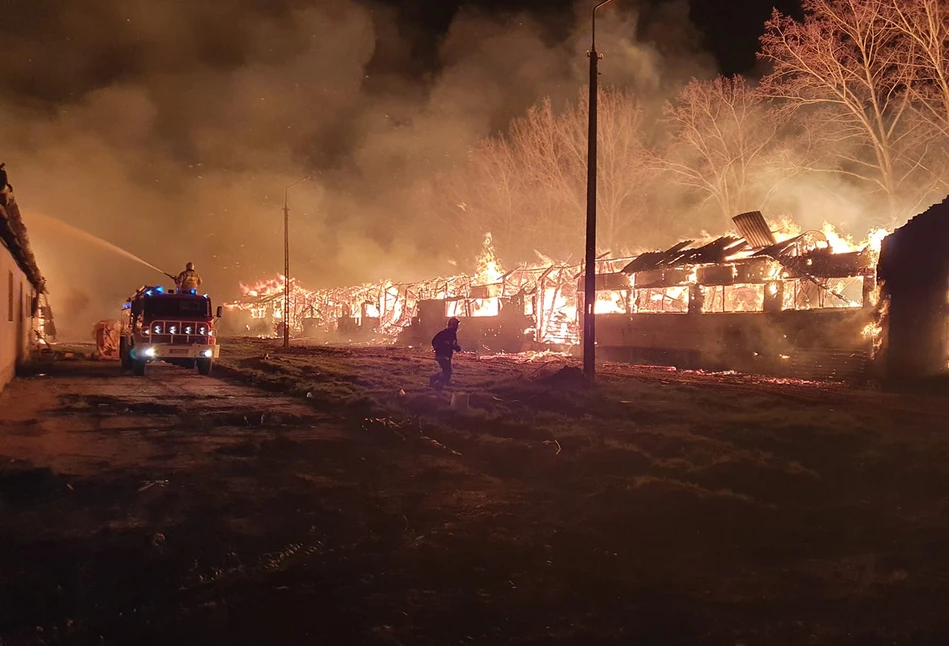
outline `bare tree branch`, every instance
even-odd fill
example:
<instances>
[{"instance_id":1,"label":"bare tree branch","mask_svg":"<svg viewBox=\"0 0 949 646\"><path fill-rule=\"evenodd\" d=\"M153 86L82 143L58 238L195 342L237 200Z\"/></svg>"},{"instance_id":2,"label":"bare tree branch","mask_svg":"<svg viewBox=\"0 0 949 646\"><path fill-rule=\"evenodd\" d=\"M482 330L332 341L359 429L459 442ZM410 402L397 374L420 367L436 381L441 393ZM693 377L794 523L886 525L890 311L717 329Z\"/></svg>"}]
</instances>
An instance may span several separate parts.
<instances>
[{"instance_id":1,"label":"bare tree branch","mask_svg":"<svg viewBox=\"0 0 949 646\"><path fill-rule=\"evenodd\" d=\"M762 80L761 90L765 95L801 108L820 107L818 114L827 128L827 138L847 150L834 151L839 159L833 171L869 182L881 188L887 199L889 219L893 222L902 216L908 195L928 168L924 158L931 153L927 142L939 134L914 114L914 100L921 82L918 64L920 45L902 32L899 26L901 13L893 7L924 3L930 0L804 0L805 20L798 22L775 11L767 24L759 56L773 64L774 71ZM853 172L848 166L863 166L868 172ZM805 110L803 119L812 114Z\"/></svg>"},{"instance_id":2,"label":"bare tree branch","mask_svg":"<svg viewBox=\"0 0 949 646\"><path fill-rule=\"evenodd\" d=\"M719 77L711 81L693 80L679 93L674 102L666 105L665 117L672 130L672 139L669 146L657 160L660 167L670 172L677 182L695 189L717 204L723 216L730 217L743 210L760 209L783 179L793 171L788 165L779 163L779 132L787 114L777 110L768 110L761 98L741 76L731 78Z\"/></svg>"}]
</instances>

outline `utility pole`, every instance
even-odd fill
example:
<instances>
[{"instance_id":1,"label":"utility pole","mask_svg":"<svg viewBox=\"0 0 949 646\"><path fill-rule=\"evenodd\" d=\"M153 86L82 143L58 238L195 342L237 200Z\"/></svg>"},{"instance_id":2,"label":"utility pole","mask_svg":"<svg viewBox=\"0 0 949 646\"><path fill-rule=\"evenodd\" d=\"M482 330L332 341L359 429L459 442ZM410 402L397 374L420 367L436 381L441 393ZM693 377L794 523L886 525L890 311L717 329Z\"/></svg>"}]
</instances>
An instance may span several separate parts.
<instances>
[{"instance_id":1,"label":"utility pole","mask_svg":"<svg viewBox=\"0 0 949 646\"><path fill-rule=\"evenodd\" d=\"M287 186L285 190L285 201L283 209L284 217L284 270L285 284L284 288L283 333L283 348L290 348L290 309L289 301L290 283L289 260L289 208L288 197L289 189L310 179L309 175Z\"/></svg>"},{"instance_id":2,"label":"utility pole","mask_svg":"<svg viewBox=\"0 0 949 646\"><path fill-rule=\"evenodd\" d=\"M283 348L289 348L289 250L289 209L287 201L285 199L284 211L284 270L285 284L284 288L283 333Z\"/></svg>"},{"instance_id":3,"label":"utility pole","mask_svg":"<svg viewBox=\"0 0 949 646\"><path fill-rule=\"evenodd\" d=\"M595 324L596 281L596 223L597 137L598 61L601 57L595 46L595 21L597 10L613 0L603 0L594 6L591 15L591 48L588 54L590 61L589 76L589 102L587 204L586 235L584 282L583 341L583 355L584 373L590 385L595 382L596 361L595 352L596 337Z\"/></svg>"}]
</instances>

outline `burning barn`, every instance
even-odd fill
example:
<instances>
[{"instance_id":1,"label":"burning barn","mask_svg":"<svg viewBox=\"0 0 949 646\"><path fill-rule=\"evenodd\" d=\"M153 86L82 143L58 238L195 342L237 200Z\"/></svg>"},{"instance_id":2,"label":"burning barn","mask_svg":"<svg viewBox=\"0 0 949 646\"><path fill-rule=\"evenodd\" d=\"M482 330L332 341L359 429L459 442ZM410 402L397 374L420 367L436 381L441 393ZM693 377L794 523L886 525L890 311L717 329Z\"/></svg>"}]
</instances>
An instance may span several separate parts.
<instances>
[{"instance_id":1,"label":"burning barn","mask_svg":"<svg viewBox=\"0 0 949 646\"><path fill-rule=\"evenodd\" d=\"M855 245L839 237L831 227L776 236L759 211L735 216L736 234L701 241L685 240L667 249L627 258L600 258L597 263L596 299L598 359L812 378L861 378L884 366L891 375L933 373L947 368L946 296L949 291L946 253L939 254L949 220L944 203L915 219L887 239L878 273L885 286L881 302L877 279L880 245L887 232L873 232L865 244ZM571 350L580 344L579 314L582 310L582 266L553 263L501 271L487 240L478 273L411 283L386 283L308 292L291 281L289 314L283 315L284 280L266 281L245 289L248 298L230 306L245 316L242 332L272 337L288 319L294 335L325 342L380 342L423 347L452 315L463 319L462 336L468 348L491 352L514 352L533 349Z\"/></svg>"},{"instance_id":2,"label":"burning barn","mask_svg":"<svg viewBox=\"0 0 949 646\"><path fill-rule=\"evenodd\" d=\"M288 313L284 314L284 291L287 285L283 277L242 287L245 298L228 306L232 311L226 333L265 336L278 335L285 320L289 320L293 335L319 342L351 343L366 342L424 345L453 316L465 319L465 337L470 347L488 351L520 351L541 345L562 348L572 347L578 339L576 278L581 268L577 265L524 266L505 272L499 266L488 236L476 274L436 278L412 283L385 283L309 291L290 280Z\"/></svg>"},{"instance_id":3,"label":"burning barn","mask_svg":"<svg viewBox=\"0 0 949 646\"><path fill-rule=\"evenodd\" d=\"M597 316L597 352L606 359L692 368L731 369L781 375L840 377L865 373L872 357L874 340L871 331L876 301L875 252L870 246L857 250L834 249L825 232L808 231L778 242L759 212L751 212L733 218L741 236L724 236L706 242L684 241L664 251L645 253L630 261L618 274L597 276L597 310L603 302L616 304L612 313Z\"/></svg>"}]
</instances>

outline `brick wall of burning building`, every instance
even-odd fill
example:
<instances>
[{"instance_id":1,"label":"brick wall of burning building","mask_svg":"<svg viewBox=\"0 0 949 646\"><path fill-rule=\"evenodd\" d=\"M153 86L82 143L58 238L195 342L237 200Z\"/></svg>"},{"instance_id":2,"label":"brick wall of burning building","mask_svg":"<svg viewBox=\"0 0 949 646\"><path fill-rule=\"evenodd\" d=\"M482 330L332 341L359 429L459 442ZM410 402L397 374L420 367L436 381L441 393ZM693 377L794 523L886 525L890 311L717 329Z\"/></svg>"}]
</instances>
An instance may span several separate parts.
<instances>
[{"instance_id":1,"label":"brick wall of burning building","mask_svg":"<svg viewBox=\"0 0 949 646\"><path fill-rule=\"evenodd\" d=\"M867 376L882 364L876 361L884 337L876 272L880 247L887 231L875 231L860 245L842 238L829 225L818 231L803 231L785 223L777 236L759 212L734 217L737 233L708 240L685 240L663 251L647 252L631 258L601 258L597 264L597 345L599 358L691 368L726 369L815 378ZM526 266L503 272L493 256L488 238L476 273L413 283L383 283L309 292L291 280L290 323L293 335L323 342L396 343L423 347L450 315L462 318L466 347L486 352L511 352L545 349L569 351L579 344L578 314L582 311L582 266L563 263ZM285 319L282 309L284 282L281 277L243 288L247 297L230 305L232 332L268 336L278 334Z\"/></svg>"}]
</instances>

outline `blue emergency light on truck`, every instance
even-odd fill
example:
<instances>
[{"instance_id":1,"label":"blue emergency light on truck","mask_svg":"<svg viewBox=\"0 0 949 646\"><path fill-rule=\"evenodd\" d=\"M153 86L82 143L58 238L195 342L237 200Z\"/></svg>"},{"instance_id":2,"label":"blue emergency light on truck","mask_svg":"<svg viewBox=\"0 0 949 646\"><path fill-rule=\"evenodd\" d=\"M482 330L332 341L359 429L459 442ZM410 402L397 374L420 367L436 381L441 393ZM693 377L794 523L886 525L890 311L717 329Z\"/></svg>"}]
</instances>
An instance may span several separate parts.
<instances>
[{"instance_id":1,"label":"blue emergency light on truck","mask_svg":"<svg viewBox=\"0 0 949 646\"><path fill-rule=\"evenodd\" d=\"M213 362L219 355L220 347L216 341L214 322L222 316L222 308L218 306L216 315L212 314L211 299L206 295L198 295L195 290L166 290L161 286L142 286L122 307L122 334L120 338L120 355L123 369L131 369L136 376L144 375L147 364L154 361L161 361L189 368L197 367L199 374L209 375Z\"/></svg>"}]
</instances>

